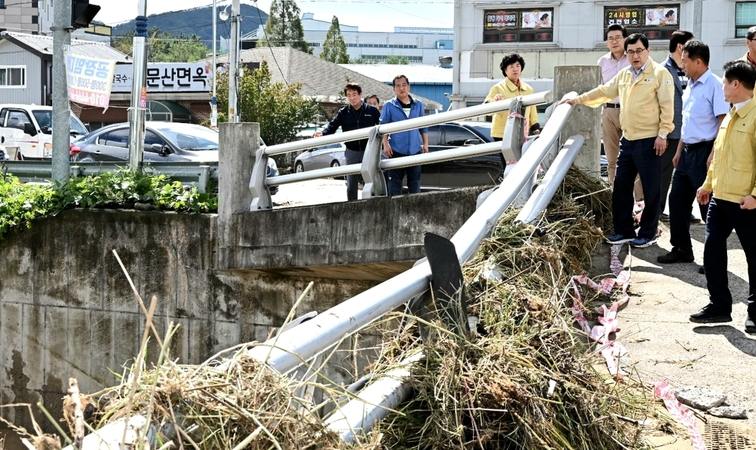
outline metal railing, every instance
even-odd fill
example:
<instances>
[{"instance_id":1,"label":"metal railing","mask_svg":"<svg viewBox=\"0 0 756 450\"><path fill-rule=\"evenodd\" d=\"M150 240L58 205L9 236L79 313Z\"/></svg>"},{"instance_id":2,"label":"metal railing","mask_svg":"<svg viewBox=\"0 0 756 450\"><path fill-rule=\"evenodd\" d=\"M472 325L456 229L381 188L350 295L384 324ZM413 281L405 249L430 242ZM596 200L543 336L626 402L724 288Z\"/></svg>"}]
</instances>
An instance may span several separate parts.
<instances>
[{"instance_id":1,"label":"metal railing","mask_svg":"<svg viewBox=\"0 0 756 450\"><path fill-rule=\"evenodd\" d=\"M425 358L423 353L416 353L402 360L397 367L364 387L355 398L334 410L324 421L325 426L331 431L339 435L342 440L348 443L355 441L358 434L367 432L390 412L396 409L406 398L410 390L410 382L414 365ZM584 142L584 137L576 135L567 140L551 166L515 220L524 223L531 223L545 210L578 154ZM548 155L549 149L544 152L544 157Z\"/></svg>"},{"instance_id":2,"label":"metal railing","mask_svg":"<svg viewBox=\"0 0 756 450\"><path fill-rule=\"evenodd\" d=\"M162 174L178 180L184 184L196 186L200 192L206 192L210 179L218 179L218 162L154 162L144 161L142 170L147 173ZM49 182L52 178L52 164L50 160L35 161L29 160L22 161L0 161L0 171L13 175L25 182ZM72 162L70 166L70 177L72 178L97 175L122 169L128 169L128 161L121 162Z\"/></svg>"},{"instance_id":3,"label":"metal railing","mask_svg":"<svg viewBox=\"0 0 756 450\"><path fill-rule=\"evenodd\" d=\"M425 261L404 272L368 290L337 305L309 321L281 333L276 337L249 350L250 356L283 373L289 371L340 341L342 337L358 330L414 297L427 291L431 269ZM499 217L531 179L538 166L557 140L564 124L572 111L572 106L564 104L557 107L551 117L549 123L514 167L496 191L492 193L452 237L460 263L464 263L473 255L482 239L490 233Z\"/></svg>"},{"instance_id":4,"label":"metal railing","mask_svg":"<svg viewBox=\"0 0 756 450\"><path fill-rule=\"evenodd\" d=\"M343 133L258 148L250 182L253 199L250 210L271 209L272 203L268 187L320 178L362 174L364 182L363 198L387 195L387 191L383 171L436 163L458 159L494 154L502 152L507 159L518 158L523 143L523 132L522 109L527 106L537 105L547 103L551 100L551 92L542 92L520 97L498 101L402 121L349 131ZM508 110L513 111L507 123L507 131L503 142L482 144L461 148L416 155L395 159L381 160L382 148L382 136L391 134L499 112ZM268 157L322 146L335 143L346 142L363 139L368 140L361 164L353 164L267 178L265 168Z\"/></svg>"}]
</instances>

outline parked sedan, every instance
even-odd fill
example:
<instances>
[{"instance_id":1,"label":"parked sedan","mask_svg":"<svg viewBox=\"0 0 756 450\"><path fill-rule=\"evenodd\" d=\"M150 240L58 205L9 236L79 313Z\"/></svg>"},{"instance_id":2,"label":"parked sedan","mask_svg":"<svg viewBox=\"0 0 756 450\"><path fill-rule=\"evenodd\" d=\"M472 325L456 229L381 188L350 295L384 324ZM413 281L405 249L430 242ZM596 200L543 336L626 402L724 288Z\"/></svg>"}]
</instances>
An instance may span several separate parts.
<instances>
[{"instance_id":1,"label":"parked sedan","mask_svg":"<svg viewBox=\"0 0 756 450\"><path fill-rule=\"evenodd\" d=\"M152 162L157 161L168 161L172 162L185 161L218 162L218 148L219 136L218 132L206 127L192 124L169 122L150 122L146 123L144 142L144 160ZM127 161L129 149L129 123L120 123L101 128L88 134L71 145L71 154L74 161Z\"/></svg>"},{"instance_id":2,"label":"parked sedan","mask_svg":"<svg viewBox=\"0 0 756 450\"><path fill-rule=\"evenodd\" d=\"M312 170L330 167L335 167L346 164L345 153L346 148L344 143L336 143L310 149L303 152L295 159L294 168L295 172L302 172L308 170Z\"/></svg>"},{"instance_id":3,"label":"parked sedan","mask_svg":"<svg viewBox=\"0 0 756 450\"><path fill-rule=\"evenodd\" d=\"M144 142L144 161L153 163L158 162L218 162L219 133L213 129L193 124L170 122L147 121ZM129 145L129 123L120 123L101 128L90 133L71 144L70 153L73 162L109 162L128 161ZM273 158L268 158L267 176L276 176L280 173ZM277 193L277 187L272 187L271 194Z\"/></svg>"}]
</instances>

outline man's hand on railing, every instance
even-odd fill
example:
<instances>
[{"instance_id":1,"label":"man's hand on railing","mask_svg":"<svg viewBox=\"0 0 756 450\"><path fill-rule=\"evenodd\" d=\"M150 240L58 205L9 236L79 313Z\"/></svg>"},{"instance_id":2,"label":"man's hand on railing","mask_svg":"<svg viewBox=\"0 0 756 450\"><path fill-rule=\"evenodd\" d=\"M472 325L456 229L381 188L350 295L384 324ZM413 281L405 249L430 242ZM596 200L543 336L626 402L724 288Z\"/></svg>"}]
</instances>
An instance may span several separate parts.
<instances>
[{"instance_id":1,"label":"man's hand on railing","mask_svg":"<svg viewBox=\"0 0 756 450\"><path fill-rule=\"evenodd\" d=\"M391 158L393 154L393 152L390 145L385 141L384 140L383 146L383 150L384 154L387 158Z\"/></svg>"},{"instance_id":2,"label":"man's hand on railing","mask_svg":"<svg viewBox=\"0 0 756 450\"><path fill-rule=\"evenodd\" d=\"M322 131L315 131L317 132L313 133L313 137L319 137L323 136L323 135Z\"/></svg>"},{"instance_id":3,"label":"man's hand on railing","mask_svg":"<svg viewBox=\"0 0 756 450\"><path fill-rule=\"evenodd\" d=\"M567 98L563 99L557 104L568 104L572 106L579 105L579 103L576 98L565 99Z\"/></svg>"},{"instance_id":4,"label":"man's hand on railing","mask_svg":"<svg viewBox=\"0 0 756 450\"><path fill-rule=\"evenodd\" d=\"M428 153L429 151L429 145L427 144L422 144L421 148L421 152L424 153Z\"/></svg>"}]
</instances>

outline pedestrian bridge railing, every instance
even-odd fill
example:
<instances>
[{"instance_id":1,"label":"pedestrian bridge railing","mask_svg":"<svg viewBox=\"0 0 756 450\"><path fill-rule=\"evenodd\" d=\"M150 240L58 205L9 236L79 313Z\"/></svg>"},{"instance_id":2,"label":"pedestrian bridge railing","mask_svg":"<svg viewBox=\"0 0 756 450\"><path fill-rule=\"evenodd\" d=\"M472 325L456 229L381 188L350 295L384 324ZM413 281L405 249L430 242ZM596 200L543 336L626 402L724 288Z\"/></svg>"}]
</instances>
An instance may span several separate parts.
<instances>
[{"instance_id":1,"label":"pedestrian bridge railing","mask_svg":"<svg viewBox=\"0 0 756 450\"><path fill-rule=\"evenodd\" d=\"M492 154L503 153L506 159L519 159L523 143L523 111L525 107L551 102L551 93L547 91L516 98L492 102L402 121L349 131L343 133L258 148L249 186L253 197L250 210L270 209L272 205L269 187L327 177L338 177L361 174L364 181L362 193L363 198L387 195L387 188L383 172L391 170ZM506 127L505 138L502 142L494 142L416 155L395 159L382 159L382 136L391 134L500 112L511 111ZM269 157L331 144L365 139L369 140L361 164L353 164L271 177L267 177L266 166Z\"/></svg>"}]
</instances>

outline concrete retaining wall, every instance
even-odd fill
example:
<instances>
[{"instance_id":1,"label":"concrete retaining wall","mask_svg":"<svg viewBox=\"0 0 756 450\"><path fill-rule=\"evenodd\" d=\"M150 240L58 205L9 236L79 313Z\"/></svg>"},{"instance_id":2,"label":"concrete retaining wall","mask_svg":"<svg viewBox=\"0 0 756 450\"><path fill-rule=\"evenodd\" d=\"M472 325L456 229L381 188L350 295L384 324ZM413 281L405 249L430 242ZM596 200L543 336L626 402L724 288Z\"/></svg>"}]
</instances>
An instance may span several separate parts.
<instances>
[{"instance_id":1,"label":"concrete retaining wall","mask_svg":"<svg viewBox=\"0 0 756 450\"><path fill-rule=\"evenodd\" d=\"M423 256L421 244L425 230L450 236L473 211L478 189L321 206L235 215L229 236L239 240L219 245L217 216L133 211L74 210L34 224L32 228L3 237L0 246L0 404L43 401L57 416L69 377L76 377L83 392L92 392L117 383L117 377L137 354L145 320L112 251L116 250L147 305L153 295L159 302L155 321L162 334L170 321L182 325L172 344L173 356L186 363L198 363L222 349L244 342L265 339L274 327L279 326L311 279L317 282L297 314L324 310L409 267L413 261ZM2 410L0 415L25 424L20 411ZM154 361L158 352L153 345L148 356ZM343 369L337 379L349 379L349 372ZM346 355L344 366L352 364Z\"/></svg>"}]
</instances>

